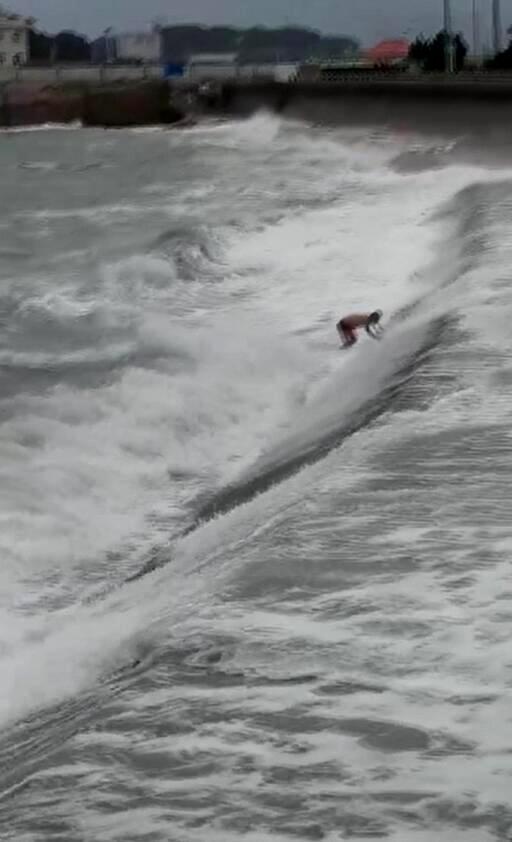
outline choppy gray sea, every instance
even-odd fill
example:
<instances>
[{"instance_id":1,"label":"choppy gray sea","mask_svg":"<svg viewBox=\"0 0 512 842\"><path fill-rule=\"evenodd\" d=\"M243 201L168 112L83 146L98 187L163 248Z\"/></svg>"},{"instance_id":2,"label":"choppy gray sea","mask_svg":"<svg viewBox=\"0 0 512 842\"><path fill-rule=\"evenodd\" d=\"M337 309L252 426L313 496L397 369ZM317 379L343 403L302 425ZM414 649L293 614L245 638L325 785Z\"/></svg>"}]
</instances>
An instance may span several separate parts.
<instances>
[{"instance_id":1,"label":"choppy gray sea","mask_svg":"<svg viewBox=\"0 0 512 842\"><path fill-rule=\"evenodd\" d=\"M459 155L457 139L358 129L321 129L259 113L246 121L211 122L189 130L100 131L52 127L0 133L0 838L20 842L288 842L300 841L487 842L512 839L512 357L512 173L503 162ZM386 334L379 344L363 336L354 350L340 354L334 324L345 312L383 308Z\"/></svg>"}]
</instances>

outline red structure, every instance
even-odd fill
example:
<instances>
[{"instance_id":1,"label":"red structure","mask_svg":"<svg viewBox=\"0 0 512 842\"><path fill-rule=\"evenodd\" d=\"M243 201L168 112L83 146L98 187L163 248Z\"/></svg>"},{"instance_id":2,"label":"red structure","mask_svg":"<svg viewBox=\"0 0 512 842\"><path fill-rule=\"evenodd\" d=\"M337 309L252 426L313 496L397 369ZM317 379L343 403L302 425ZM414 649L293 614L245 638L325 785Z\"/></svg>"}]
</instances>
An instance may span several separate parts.
<instances>
[{"instance_id":1,"label":"red structure","mask_svg":"<svg viewBox=\"0 0 512 842\"><path fill-rule=\"evenodd\" d=\"M405 39L397 39L395 40L385 40L380 42L370 49L365 52L365 58L374 64L393 64L397 62L402 61L408 57L410 43Z\"/></svg>"}]
</instances>

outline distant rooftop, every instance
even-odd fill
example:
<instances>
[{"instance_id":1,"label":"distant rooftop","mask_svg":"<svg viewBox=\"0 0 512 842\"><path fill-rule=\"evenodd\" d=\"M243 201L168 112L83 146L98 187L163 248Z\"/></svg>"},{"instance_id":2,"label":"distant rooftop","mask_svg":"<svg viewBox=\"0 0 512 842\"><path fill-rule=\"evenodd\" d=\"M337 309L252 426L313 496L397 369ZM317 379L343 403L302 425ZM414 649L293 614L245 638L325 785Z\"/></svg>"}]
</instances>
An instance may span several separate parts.
<instances>
[{"instance_id":1,"label":"distant rooftop","mask_svg":"<svg viewBox=\"0 0 512 842\"><path fill-rule=\"evenodd\" d=\"M0 20L4 25L8 22L11 24L17 24L25 26L29 26L34 23L34 19L30 17L24 17L23 15L17 14L11 11L1 4L0 5Z\"/></svg>"},{"instance_id":2,"label":"distant rooftop","mask_svg":"<svg viewBox=\"0 0 512 842\"><path fill-rule=\"evenodd\" d=\"M370 49L363 52L366 58L374 62L389 62L402 60L408 57L410 44L408 40L404 39L392 39L388 40L383 40Z\"/></svg>"}]
</instances>

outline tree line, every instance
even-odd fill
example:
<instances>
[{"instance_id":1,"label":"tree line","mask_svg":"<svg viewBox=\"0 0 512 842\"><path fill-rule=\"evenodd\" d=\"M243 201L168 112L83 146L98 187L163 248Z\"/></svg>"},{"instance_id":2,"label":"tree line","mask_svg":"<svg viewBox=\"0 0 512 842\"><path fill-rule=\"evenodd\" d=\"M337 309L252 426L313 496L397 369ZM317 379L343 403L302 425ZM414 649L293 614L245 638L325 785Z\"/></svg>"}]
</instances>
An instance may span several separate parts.
<instances>
[{"instance_id":1,"label":"tree line","mask_svg":"<svg viewBox=\"0 0 512 842\"><path fill-rule=\"evenodd\" d=\"M203 27L190 25L164 27L161 29L162 41L162 56L165 61L186 62L191 54L220 52L237 53L240 62L264 63L270 61L300 62L310 58L318 60L355 56L359 51L359 44L356 39L345 35L324 35L313 29L292 26L278 28L254 27L243 29L226 26Z\"/></svg>"},{"instance_id":2,"label":"tree line","mask_svg":"<svg viewBox=\"0 0 512 842\"><path fill-rule=\"evenodd\" d=\"M450 36L444 29L431 38L420 36L409 46L409 60L415 64L424 72L443 72L446 68L448 47L452 50L453 62L453 69L459 73L464 67L468 50L467 45L461 32L451 38L451 46L449 41Z\"/></svg>"},{"instance_id":3,"label":"tree line","mask_svg":"<svg viewBox=\"0 0 512 842\"><path fill-rule=\"evenodd\" d=\"M161 42L161 59L165 62L186 62L190 55L200 53L237 53L241 62L263 63L269 61L300 62L312 57L318 60L358 55L359 47L357 40L349 36L323 35L315 30L298 27L286 27L274 29L262 27L243 29L225 26L204 27L197 25L159 26ZM35 63L66 62L101 62L110 59L115 61L115 35L101 37L92 41L85 36L72 31L63 31L54 36L32 29L30 33L30 60Z\"/></svg>"},{"instance_id":4,"label":"tree line","mask_svg":"<svg viewBox=\"0 0 512 842\"><path fill-rule=\"evenodd\" d=\"M489 69L498 70L508 70L512 69L512 39L511 39L506 49L497 53L494 57L487 62L486 65ZM512 26L507 31L508 35L512 37Z\"/></svg>"},{"instance_id":5,"label":"tree line","mask_svg":"<svg viewBox=\"0 0 512 842\"><path fill-rule=\"evenodd\" d=\"M277 61L300 62L310 59L321 62L331 59L356 59L360 49L357 40L349 36L323 35L315 30L298 27L267 28L257 27L242 29L226 26L177 25L160 27L162 62L186 62L193 53L236 53L241 63L261 63ZM67 30L51 35L30 29L30 55L32 63L73 62L88 63L115 60L115 52L104 36L91 41L86 36ZM409 61L425 72L441 72L446 69L448 32L442 30L429 39L421 35L409 47ZM463 70L467 60L468 48L462 33L456 33L451 42L453 69L457 72ZM484 68L500 70L512 69L512 39L507 48L485 62ZM512 37L512 27L508 32Z\"/></svg>"},{"instance_id":6,"label":"tree line","mask_svg":"<svg viewBox=\"0 0 512 842\"><path fill-rule=\"evenodd\" d=\"M71 31L63 31L54 36L31 29L29 33L29 53L31 62L42 64L56 62L76 62L87 63L91 61L92 51L91 44L86 37Z\"/></svg>"},{"instance_id":7,"label":"tree line","mask_svg":"<svg viewBox=\"0 0 512 842\"><path fill-rule=\"evenodd\" d=\"M426 72L440 72L446 70L447 40L449 36L446 31L442 30L433 37L429 39L419 36L411 45L409 51L409 60L415 64L422 70ZM483 63L484 69L493 70L512 70L512 40L510 40L508 46L494 56L486 59ZM466 63L468 48L462 34L458 33L452 39L453 68L457 72L463 70ZM508 31L509 36L512 36L512 26Z\"/></svg>"}]
</instances>

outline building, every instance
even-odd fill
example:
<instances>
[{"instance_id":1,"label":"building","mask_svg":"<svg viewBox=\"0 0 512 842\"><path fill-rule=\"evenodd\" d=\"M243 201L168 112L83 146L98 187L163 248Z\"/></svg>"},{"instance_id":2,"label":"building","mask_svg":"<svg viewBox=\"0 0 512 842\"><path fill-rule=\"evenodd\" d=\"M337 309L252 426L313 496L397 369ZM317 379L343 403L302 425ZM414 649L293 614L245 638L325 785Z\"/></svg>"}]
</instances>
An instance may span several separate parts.
<instances>
[{"instance_id":1,"label":"building","mask_svg":"<svg viewBox=\"0 0 512 842\"><path fill-rule=\"evenodd\" d=\"M375 65L393 65L404 61L408 58L410 43L405 39L397 39L393 40L385 40L380 42L370 49L364 52L365 59Z\"/></svg>"},{"instance_id":2,"label":"building","mask_svg":"<svg viewBox=\"0 0 512 842\"><path fill-rule=\"evenodd\" d=\"M29 30L34 20L15 14L9 12L0 6L0 66L13 66L22 65L27 63L29 58Z\"/></svg>"},{"instance_id":3,"label":"building","mask_svg":"<svg viewBox=\"0 0 512 842\"><path fill-rule=\"evenodd\" d=\"M93 64L106 64L109 58L108 49L108 40L106 35L104 35L91 42L91 60Z\"/></svg>"},{"instance_id":4,"label":"building","mask_svg":"<svg viewBox=\"0 0 512 842\"><path fill-rule=\"evenodd\" d=\"M249 64L242 64L237 67L237 78L244 80L262 81L267 80L284 83L292 81L296 79L300 65L296 63L272 62L267 63Z\"/></svg>"},{"instance_id":5,"label":"building","mask_svg":"<svg viewBox=\"0 0 512 842\"><path fill-rule=\"evenodd\" d=\"M199 54L191 55L186 67L186 76L191 79L197 81L201 81L223 79L236 77L238 73L238 57L237 53L203 53Z\"/></svg>"},{"instance_id":6,"label":"building","mask_svg":"<svg viewBox=\"0 0 512 842\"><path fill-rule=\"evenodd\" d=\"M127 33L117 34L108 39L115 42L115 58L118 62L125 63L135 63L150 64L159 63L161 59L161 34L159 29L155 29L148 32Z\"/></svg>"}]
</instances>

